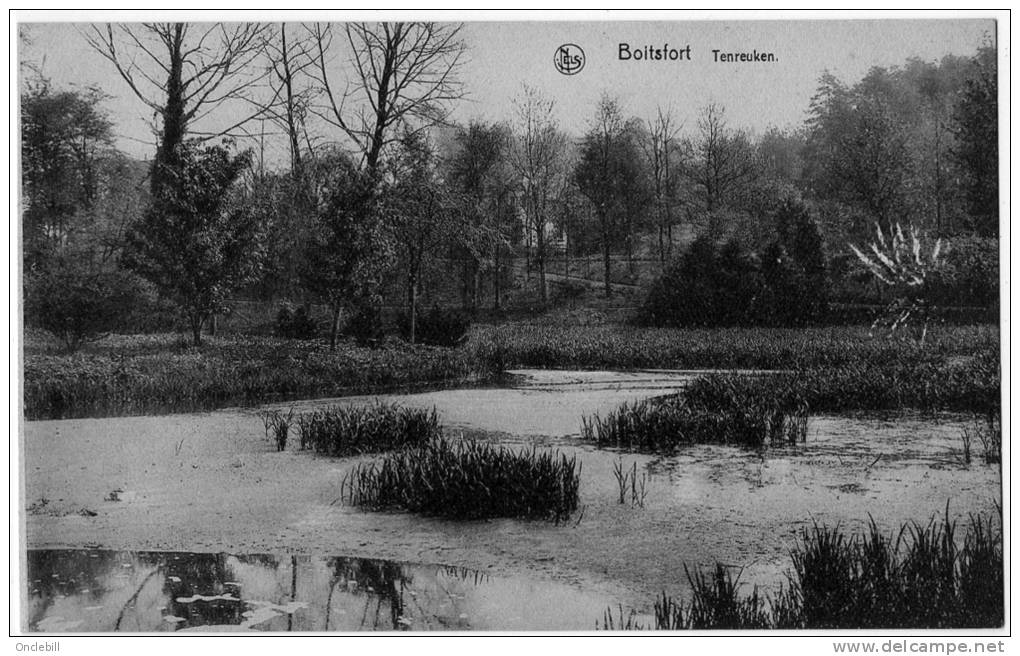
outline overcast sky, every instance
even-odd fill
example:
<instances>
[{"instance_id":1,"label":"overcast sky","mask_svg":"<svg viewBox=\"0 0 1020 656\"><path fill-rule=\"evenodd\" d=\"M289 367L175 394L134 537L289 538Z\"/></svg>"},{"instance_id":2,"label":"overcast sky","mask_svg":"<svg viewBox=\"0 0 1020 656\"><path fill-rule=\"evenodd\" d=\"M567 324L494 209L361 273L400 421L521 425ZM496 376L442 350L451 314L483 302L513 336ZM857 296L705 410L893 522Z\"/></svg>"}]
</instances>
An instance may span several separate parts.
<instances>
[{"instance_id":1,"label":"overcast sky","mask_svg":"<svg viewBox=\"0 0 1020 656\"><path fill-rule=\"evenodd\" d=\"M457 106L453 117L464 122L474 117L500 121L511 116L511 101L525 82L557 101L556 111L563 129L581 135L598 97L604 90L620 98L627 113L643 118L653 117L657 106L672 107L678 118L693 127L699 109L711 101L724 106L730 126L762 131L772 126L784 127L800 125L819 77L827 69L849 83L857 82L872 66L896 66L912 56L933 62L948 54L969 56L994 36L995 26L991 20L870 20L838 21L587 22L467 23L462 31L469 55L460 74L469 98ZM113 97L106 105L115 121L119 147L139 157L152 157L151 135L144 121L152 115L132 94L108 62L91 50L80 33L82 25L51 23L30 25L31 44L23 48L21 59L38 63L57 86L97 84ZM631 44L632 49L667 44L679 50L690 45L691 61L618 61L619 43ZM568 77L558 72L552 61L559 45L566 43L578 44L587 55L584 70ZM770 52L777 60L772 63L713 63L713 48L725 52Z\"/></svg>"}]
</instances>

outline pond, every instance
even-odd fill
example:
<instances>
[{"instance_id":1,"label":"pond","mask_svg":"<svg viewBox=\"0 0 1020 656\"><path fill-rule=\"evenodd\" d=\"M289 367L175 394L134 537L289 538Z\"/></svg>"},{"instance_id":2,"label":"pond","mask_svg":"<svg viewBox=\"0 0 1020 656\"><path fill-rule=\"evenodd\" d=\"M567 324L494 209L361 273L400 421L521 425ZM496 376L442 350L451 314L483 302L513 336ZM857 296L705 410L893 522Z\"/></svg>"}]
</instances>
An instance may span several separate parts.
<instances>
[{"instance_id":1,"label":"pond","mask_svg":"<svg viewBox=\"0 0 1020 656\"><path fill-rule=\"evenodd\" d=\"M810 418L806 443L775 448L762 455L732 447L697 445L667 456L601 450L580 440L581 416L611 410L623 402L681 390L693 372L518 372L510 386L286 403L274 407L302 412L333 403L367 403L382 400L436 409L448 435L473 437L513 447L558 450L582 462L579 513L566 523L512 520L452 521L400 513L369 513L340 503L338 485L350 468L373 457L333 459L298 451L295 443L279 454L267 440L256 408L164 416L26 422L23 433L26 540L29 550L88 549L109 552L227 553L242 563L248 554L282 554L271 569L286 582L291 570L329 569L333 557L397 562L420 583L447 566L481 573L490 581L470 594L493 599L494 608L543 607L551 600L570 597L578 612L543 614L559 629L592 629L607 604L649 612L652 599L662 591L683 595L688 588L683 565L705 568L720 562L732 567L744 585L775 589L789 568L789 552L800 531L818 522L854 531L873 519L882 531L892 532L905 521L925 522L937 512L965 522L969 513L989 511L1002 500L1000 466L962 460L961 435L967 417L902 415ZM620 501L613 467L636 470L646 486L642 502ZM510 628L510 617L468 610L471 628ZM309 594L297 600L309 605L290 619L317 616L315 630L322 630L323 612ZM542 618L522 614L521 628L547 627ZM290 602L281 597L248 597L282 606ZM267 626L280 627L286 618L276 617ZM70 622L73 613L54 613Z\"/></svg>"},{"instance_id":2,"label":"pond","mask_svg":"<svg viewBox=\"0 0 1020 656\"><path fill-rule=\"evenodd\" d=\"M457 567L414 565L381 560L320 556L167 552L129 552L102 550L30 550L27 555L29 630L42 632L195 631L309 631L546 630L558 629L591 630L609 601L562 584L490 576L481 572Z\"/></svg>"}]
</instances>

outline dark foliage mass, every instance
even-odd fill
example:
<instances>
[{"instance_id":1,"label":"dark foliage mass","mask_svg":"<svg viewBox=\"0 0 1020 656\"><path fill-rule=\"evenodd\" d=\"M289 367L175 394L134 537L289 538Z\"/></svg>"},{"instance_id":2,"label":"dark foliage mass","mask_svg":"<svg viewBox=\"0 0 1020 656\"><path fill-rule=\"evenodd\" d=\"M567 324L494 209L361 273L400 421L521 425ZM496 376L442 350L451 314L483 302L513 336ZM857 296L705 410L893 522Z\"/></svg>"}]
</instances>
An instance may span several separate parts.
<instances>
[{"instance_id":1,"label":"dark foliage mass","mask_svg":"<svg viewBox=\"0 0 1020 656\"><path fill-rule=\"evenodd\" d=\"M137 280L125 272L115 271L90 270L73 259L56 262L51 260L45 269L36 270L25 277L25 321L29 325L45 329L60 339L69 351L77 350L86 342L123 327L134 311L145 303L146 297Z\"/></svg>"},{"instance_id":2,"label":"dark foliage mass","mask_svg":"<svg viewBox=\"0 0 1020 656\"><path fill-rule=\"evenodd\" d=\"M731 239L720 246L707 236L696 239L683 256L673 263L653 286L637 318L641 324L660 326L802 325L817 322L826 315L828 287L823 246L817 227L808 210L802 203L788 200L781 205L776 215L777 237L760 254L748 251L738 241Z\"/></svg>"},{"instance_id":3,"label":"dark foliage mass","mask_svg":"<svg viewBox=\"0 0 1020 656\"><path fill-rule=\"evenodd\" d=\"M307 306L302 305L295 307L289 304L282 304L276 318L275 334L280 337L295 339L312 339L318 336L318 327L315 321L310 317Z\"/></svg>"},{"instance_id":4,"label":"dark foliage mass","mask_svg":"<svg viewBox=\"0 0 1020 656\"><path fill-rule=\"evenodd\" d=\"M692 591L689 603L664 594L654 602L654 625L644 626L631 614L606 612L601 627L608 630L749 629L905 629L996 628L1004 624L1004 582L1001 514L972 516L960 540L957 523L946 518L925 523L905 523L895 535L884 535L872 521L868 531L848 534L839 527L817 526L803 530L796 546L791 551L793 566L788 585L770 599L755 588L748 596L739 593L739 580L721 563L708 573L685 570Z\"/></svg>"},{"instance_id":5,"label":"dark foliage mass","mask_svg":"<svg viewBox=\"0 0 1020 656\"><path fill-rule=\"evenodd\" d=\"M424 344L449 347L457 346L465 341L470 324L470 318L468 314L455 310L444 310L434 305L430 311L418 314L415 327L415 341ZM410 323L408 314L402 313L398 318L401 339L410 340Z\"/></svg>"}]
</instances>

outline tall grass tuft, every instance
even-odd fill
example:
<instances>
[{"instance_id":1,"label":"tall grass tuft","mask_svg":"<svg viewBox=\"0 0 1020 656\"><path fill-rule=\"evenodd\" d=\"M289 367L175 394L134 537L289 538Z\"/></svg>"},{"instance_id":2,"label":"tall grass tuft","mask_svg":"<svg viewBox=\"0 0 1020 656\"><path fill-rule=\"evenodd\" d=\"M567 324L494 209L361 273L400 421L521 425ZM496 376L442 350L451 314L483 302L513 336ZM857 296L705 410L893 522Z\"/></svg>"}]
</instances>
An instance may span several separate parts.
<instances>
[{"instance_id":1,"label":"tall grass tuft","mask_svg":"<svg viewBox=\"0 0 1020 656\"><path fill-rule=\"evenodd\" d=\"M451 442L442 437L387 455L381 462L356 466L341 482L341 499L348 504L374 510L405 510L427 515L458 519L478 519L494 517L564 519L577 509L580 465L576 460L557 453L540 453L535 449L520 452L473 441Z\"/></svg>"},{"instance_id":2,"label":"tall grass tuft","mask_svg":"<svg viewBox=\"0 0 1020 656\"><path fill-rule=\"evenodd\" d=\"M377 403L365 406L333 406L299 416L298 423L302 448L310 448L323 455L338 457L386 451L424 443L443 434L436 411L403 407L396 404Z\"/></svg>"},{"instance_id":3,"label":"tall grass tuft","mask_svg":"<svg viewBox=\"0 0 1020 656\"><path fill-rule=\"evenodd\" d=\"M596 415L582 419L582 437L601 446L615 446L647 451L669 450L685 444L704 443L730 444L755 448L782 443L795 443L806 439L807 423L807 403L785 376L771 376L711 375L694 380L683 393L626 404L604 416Z\"/></svg>"},{"instance_id":4,"label":"tall grass tuft","mask_svg":"<svg viewBox=\"0 0 1020 656\"><path fill-rule=\"evenodd\" d=\"M934 518L926 524L907 523L894 535L884 535L872 520L866 531L848 535L838 527L815 526L802 532L798 543L790 552L793 567L788 584L772 599L765 601L755 588L749 596L739 596L737 583L719 563L710 574L685 571L693 592L688 604L664 594L655 603L655 629L876 629L995 628L1004 624L1004 581L1001 513L971 516L964 539L958 539L956 523L950 520L947 514L940 522ZM646 628L621 609L616 619L609 610L604 616L602 628L627 630Z\"/></svg>"}]
</instances>

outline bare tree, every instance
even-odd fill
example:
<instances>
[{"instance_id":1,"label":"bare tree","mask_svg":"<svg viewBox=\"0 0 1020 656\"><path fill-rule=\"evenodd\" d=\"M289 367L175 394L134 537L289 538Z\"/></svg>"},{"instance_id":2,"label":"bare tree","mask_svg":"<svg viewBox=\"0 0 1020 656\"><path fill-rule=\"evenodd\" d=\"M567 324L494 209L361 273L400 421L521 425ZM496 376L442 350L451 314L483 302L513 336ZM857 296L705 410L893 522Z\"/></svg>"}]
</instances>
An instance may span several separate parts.
<instances>
[{"instance_id":1,"label":"bare tree","mask_svg":"<svg viewBox=\"0 0 1020 656\"><path fill-rule=\"evenodd\" d=\"M316 63L315 52L315 42L306 30L295 35L286 23L281 23L273 28L273 34L263 42L268 63L271 98L265 106L265 114L286 133L288 139L291 178L296 182L304 181L303 151L310 154L312 149L302 148L302 142L308 143L306 120L313 92L310 84L302 84L302 78L309 76Z\"/></svg>"},{"instance_id":2,"label":"bare tree","mask_svg":"<svg viewBox=\"0 0 1020 656\"><path fill-rule=\"evenodd\" d=\"M679 136L683 126L676 125L671 107L665 110L659 105L655 120L647 120L645 137L641 142L648 165L651 178L657 228L660 262L665 263L671 254L673 245L673 210L677 197L680 167L677 161L681 151Z\"/></svg>"},{"instance_id":3,"label":"bare tree","mask_svg":"<svg viewBox=\"0 0 1020 656\"><path fill-rule=\"evenodd\" d=\"M177 149L188 136L204 139L238 135L245 124L263 112L263 107L258 106L225 126L199 131L193 127L228 102L244 100L262 77L252 65L263 52L263 41L269 26L251 23L229 25L220 23L198 26L185 23L144 23L92 25L85 35L90 45L100 54L111 62L136 96L152 110L162 125L152 125L158 140L151 187L155 194L164 177L161 172L164 166L177 164Z\"/></svg>"},{"instance_id":4,"label":"bare tree","mask_svg":"<svg viewBox=\"0 0 1020 656\"><path fill-rule=\"evenodd\" d=\"M727 127L724 108L712 103L702 110L698 123L699 136L694 146L695 161L687 168L688 176L702 190L711 233L716 229L714 214L726 201L729 195L741 184L749 179L755 171L754 161L746 136Z\"/></svg>"},{"instance_id":5,"label":"bare tree","mask_svg":"<svg viewBox=\"0 0 1020 656\"><path fill-rule=\"evenodd\" d=\"M558 129L553 113L555 102L542 96L536 89L525 85L521 95L515 100L516 120L514 127L514 144L510 154L510 161L523 187L524 208L527 222L527 233L534 235L536 251L535 255L540 275L540 289L542 302L547 303L548 293L545 270L547 226L551 219L550 206L561 186L561 179L564 174L563 157L566 145L566 137Z\"/></svg>"},{"instance_id":6,"label":"bare tree","mask_svg":"<svg viewBox=\"0 0 1020 656\"><path fill-rule=\"evenodd\" d=\"M352 75L341 87L336 85L330 67L334 63L331 54L335 34L331 25L318 23L307 27L314 39L318 82L325 102L314 110L325 121L343 132L361 156L361 165L375 176L385 147L402 137L394 128L406 123L414 133L446 121L449 103L464 97L458 74L466 47L460 39L460 26L434 23L356 23L345 24L343 30L351 58Z\"/></svg>"},{"instance_id":7,"label":"bare tree","mask_svg":"<svg viewBox=\"0 0 1020 656\"><path fill-rule=\"evenodd\" d=\"M603 257L604 274L604 291L607 298L611 295L611 250L622 239L632 266L632 237L636 214L643 206L642 172L640 168L640 156L634 138L635 126L633 121L625 121L619 100L604 93L598 103L581 147L580 158L574 170L574 177L580 191L591 202L598 224Z\"/></svg>"}]
</instances>

